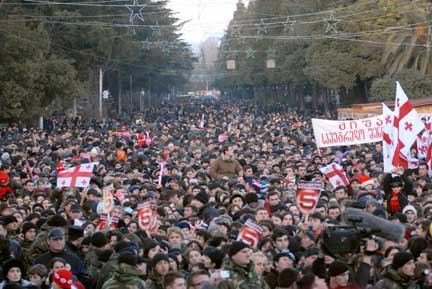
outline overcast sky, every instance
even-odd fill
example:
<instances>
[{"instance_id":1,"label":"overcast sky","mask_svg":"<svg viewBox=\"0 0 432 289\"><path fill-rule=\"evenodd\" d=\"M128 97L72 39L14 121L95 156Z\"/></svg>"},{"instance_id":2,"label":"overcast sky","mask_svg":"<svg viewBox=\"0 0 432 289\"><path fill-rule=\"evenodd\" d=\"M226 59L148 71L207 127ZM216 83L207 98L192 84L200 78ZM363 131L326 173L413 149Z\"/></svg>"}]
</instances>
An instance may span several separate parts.
<instances>
[{"instance_id":1,"label":"overcast sky","mask_svg":"<svg viewBox=\"0 0 432 289\"><path fill-rule=\"evenodd\" d=\"M173 11L178 12L177 16L183 20L190 20L190 22L185 25L183 29L184 37L187 41L193 44L197 44L203 41L210 36L222 36L224 31L232 17L238 0L170 0L169 6ZM245 3L249 0L242 0Z\"/></svg>"}]
</instances>

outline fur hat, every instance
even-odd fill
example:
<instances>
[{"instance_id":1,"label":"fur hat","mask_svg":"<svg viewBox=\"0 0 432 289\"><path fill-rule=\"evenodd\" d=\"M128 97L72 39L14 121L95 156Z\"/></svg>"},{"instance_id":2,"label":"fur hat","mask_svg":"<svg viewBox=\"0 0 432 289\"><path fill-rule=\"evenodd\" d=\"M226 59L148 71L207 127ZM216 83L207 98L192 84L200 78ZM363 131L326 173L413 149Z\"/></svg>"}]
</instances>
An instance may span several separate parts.
<instances>
[{"instance_id":1,"label":"fur hat","mask_svg":"<svg viewBox=\"0 0 432 289\"><path fill-rule=\"evenodd\" d=\"M3 278L6 279L7 279L7 275L10 269L15 268L19 268L23 276L25 273L25 267L24 265L20 260L16 259L10 259L4 263L2 267Z\"/></svg>"}]
</instances>

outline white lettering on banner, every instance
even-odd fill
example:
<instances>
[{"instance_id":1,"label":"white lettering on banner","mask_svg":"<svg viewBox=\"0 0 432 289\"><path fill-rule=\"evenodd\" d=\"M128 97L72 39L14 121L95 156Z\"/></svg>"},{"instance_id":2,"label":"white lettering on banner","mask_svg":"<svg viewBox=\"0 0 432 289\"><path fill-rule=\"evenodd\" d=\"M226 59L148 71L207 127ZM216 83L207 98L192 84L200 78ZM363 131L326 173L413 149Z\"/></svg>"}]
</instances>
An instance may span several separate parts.
<instances>
[{"instance_id":1,"label":"white lettering on banner","mask_svg":"<svg viewBox=\"0 0 432 289\"><path fill-rule=\"evenodd\" d=\"M349 145L369 143L382 141L383 135L383 115L364 119L345 121L338 121L319 119L312 119L313 130L317 146L320 147L325 147Z\"/></svg>"}]
</instances>

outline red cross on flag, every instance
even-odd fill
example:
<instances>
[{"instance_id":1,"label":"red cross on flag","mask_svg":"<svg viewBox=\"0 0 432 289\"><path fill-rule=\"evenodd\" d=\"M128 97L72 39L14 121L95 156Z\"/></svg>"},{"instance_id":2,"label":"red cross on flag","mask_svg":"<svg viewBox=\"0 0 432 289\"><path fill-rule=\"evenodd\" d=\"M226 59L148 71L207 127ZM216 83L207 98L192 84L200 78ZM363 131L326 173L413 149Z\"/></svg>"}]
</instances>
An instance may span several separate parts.
<instances>
[{"instance_id":1,"label":"red cross on flag","mask_svg":"<svg viewBox=\"0 0 432 289\"><path fill-rule=\"evenodd\" d=\"M397 140L396 151L401 152L398 154L394 154L392 164L397 167L401 165L405 168L408 168L408 160L410 157L410 150L412 146L417 138L417 136L425 127L420 117L409 100L398 81L396 83L397 86L396 91L396 95L394 117L394 126L397 130Z\"/></svg>"},{"instance_id":2,"label":"red cross on flag","mask_svg":"<svg viewBox=\"0 0 432 289\"><path fill-rule=\"evenodd\" d=\"M81 165L69 168L58 173L57 178L57 187L78 187L83 188L89 186L92 173L94 167L96 163L88 163L86 164L81 164Z\"/></svg>"},{"instance_id":3,"label":"red cross on flag","mask_svg":"<svg viewBox=\"0 0 432 289\"><path fill-rule=\"evenodd\" d=\"M349 181L347 177L346 176L344 169L340 165L335 163L331 163L325 167L321 168L320 171L327 176L333 187L336 187L341 185L343 186L347 186L349 185Z\"/></svg>"},{"instance_id":4,"label":"red cross on flag","mask_svg":"<svg viewBox=\"0 0 432 289\"><path fill-rule=\"evenodd\" d=\"M395 140L397 136L397 131L394 125L394 114L385 104L381 104L383 105L383 117L384 121L383 130L383 152L384 168L384 172L386 173L390 172L395 169L392 163L396 147L396 143Z\"/></svg>"}]
</instances>

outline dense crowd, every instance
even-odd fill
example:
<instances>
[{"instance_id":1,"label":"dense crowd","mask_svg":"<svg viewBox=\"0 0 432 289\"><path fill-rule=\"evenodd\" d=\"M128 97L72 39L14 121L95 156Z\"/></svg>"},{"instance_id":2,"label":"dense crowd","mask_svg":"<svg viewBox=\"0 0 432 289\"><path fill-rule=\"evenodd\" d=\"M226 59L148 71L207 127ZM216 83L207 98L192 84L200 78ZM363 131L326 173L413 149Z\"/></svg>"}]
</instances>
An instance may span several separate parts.
<instances>
[{"instance_id":1,"label":"dense crowd","mask_svg":"<svg viewBox=\"0 0 432 289\"><path fill-rule=\"evenodd\" d=\"M151 109L128 119L101 122L65 119L51 122L43 131L14 124L1 130L0 213L0 262L2 273L1 289L21 288L138 289L224 288L235 289L275 288L306 289L397 289L428 288L432 281L429 277L432 261L431 236L432 188L426 164L421 163L417 169L396 170L391 174L383 174L382 143L317 150L309 118L282 104L270 106L220 101L213 103L174 103ZM365 234L348 254L324 249L323 236L327 229L342 225L341 214L348 208L356 208L376 217L404 225L407 231L399 243L378 233ZM57 187L57 175L65 169L88 163L96 163L89 186L85 188ZM303 215L296 204L296 190L298 181L319 181L324 186L315 209L310 215ZM333 186L318 169L333 162L341 164L350 181L349 186ZM251 246L238 237L248 220L263 228L256 246ZM152 225L142 223L139 214L142 204L150 204L155 214ZM112 208L103 196L108 192L113 196ZM338 242L344 247L354 240L341 238ZM328 119L331 115L317 115Z\"/></svg>"}]
</instances>

